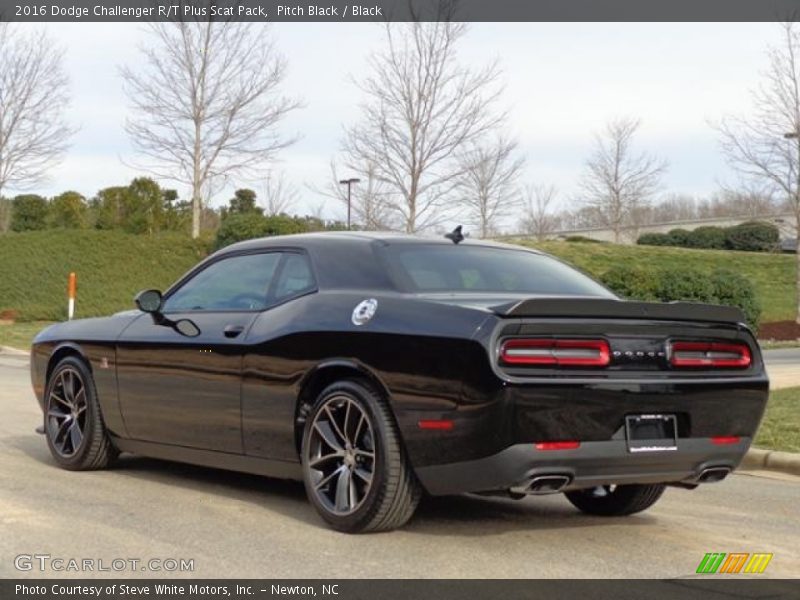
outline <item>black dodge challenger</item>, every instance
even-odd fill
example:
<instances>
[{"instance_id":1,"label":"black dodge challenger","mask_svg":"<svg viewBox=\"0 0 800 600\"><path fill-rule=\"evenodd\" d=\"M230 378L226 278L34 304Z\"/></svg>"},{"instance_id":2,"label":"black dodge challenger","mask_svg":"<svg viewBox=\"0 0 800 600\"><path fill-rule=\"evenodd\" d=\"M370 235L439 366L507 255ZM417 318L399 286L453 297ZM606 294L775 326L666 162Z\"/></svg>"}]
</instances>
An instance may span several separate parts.
<instances>
[{"instance_id":1,"label":"black dodge challenger","mask_svg":"<svg viewBox=\"0 0 800 600\"><path fill-rule=\"evenodd\" d=\"M72 470L106 468L122 452L303 481L312 505L333 528L350 532L384 530L400 527L412 516L423 490L434 495L474 492L515 497L562 492L580 510L595 515L627 515L654 505L668 484L686 488L721 480L738 465L753 439L768 399L768 382L758 344L737 308L683 303L640 303L621 300L590 278L546 254L512 246L450 238L428 239L394 234L323 233L254 240L235 244L210 256L163 293L151 289L136 296L137 309L108 317L59 323L39 333L32 348L32 383L43 412L47 443L57 464Z\"/></svg>"}]
</instances>

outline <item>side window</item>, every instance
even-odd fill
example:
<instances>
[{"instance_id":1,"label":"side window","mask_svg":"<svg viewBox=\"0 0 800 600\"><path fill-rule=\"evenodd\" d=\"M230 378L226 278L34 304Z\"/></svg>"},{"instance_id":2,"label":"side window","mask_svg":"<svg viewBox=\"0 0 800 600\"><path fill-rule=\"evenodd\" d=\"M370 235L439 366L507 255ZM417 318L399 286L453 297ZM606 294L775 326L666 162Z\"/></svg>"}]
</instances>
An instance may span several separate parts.
<instances>
[{"instance_id":1,"label":"side window","mask_svg":"<svg viewBox=\"0 0 800 600\"><path fill-rule=\"evenodd\" d=\"M221 260L212 264L195 275L165 301L164 312L238 310L262 310L267 307L268 302L267 295L282 254L278 252L235 256Z\"/></svg>"},{"instance_id":2,"label":"side window","mask_svg":"<svg viewBox=\"0 0 800 600\"><path fill-rule=\"evenodd\" d=\"M278 276L275 287L274 298L277 301L299 294L310 291L316 286L308 259L304 254L288 253Z\"/></svg>"}]
</instances>

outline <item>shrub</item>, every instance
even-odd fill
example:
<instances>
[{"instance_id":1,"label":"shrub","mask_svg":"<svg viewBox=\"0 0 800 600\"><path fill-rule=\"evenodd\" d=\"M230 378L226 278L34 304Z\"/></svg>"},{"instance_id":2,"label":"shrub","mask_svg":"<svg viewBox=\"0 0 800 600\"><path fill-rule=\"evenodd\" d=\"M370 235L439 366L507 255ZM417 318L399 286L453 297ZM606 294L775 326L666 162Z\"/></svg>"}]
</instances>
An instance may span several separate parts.
<instances>
[{"instance_id":1,"label":"shrub","mask_svg":"<svg viewBox=\"0 0 800 600\"><path fill-rule=\"evenodd\" d=\"M671 245L671 239L668 234L660 233L646 233L639 236L637 240L637 245L666 246Z\"/></svg>"},{"instance_id":2,"label":"shrub","mask_svg":"<svg viewBox=\"0 0 800 600\"><path fill-rule=\"evenodd\" d=\"M679 269L665 269L658 273L657 278L656 297L663 302L677 301L702 302L711 303L715 302L714 288L707 274L697 270Z\"/></svg>"},{"instance_id":3,"label":"shrub","mask_svg":"<svg viewBox=\"0 0 800 600\"><path fill-rule=\"evenodd\" d=\"M745 251L774 251L777 247L779 243L780 235L778 228L774 225L769 223L756 221L749 221L727 229L726 232L726 246L731 249Z\"/></svg>"},{"instance_id":4,"label":"shrub","mask_svg":"<svg viewBox=\"0 0 800 600\"><path fill-rule=\"evenodd\" d=\"M703 226L692 230L689 234L687 242L689 247L708 249L726 249L726 229L714 226Z\"/></svg>"},{"instance_id":5,"label":"shrub","mask_svg":"<svg viewBox=\"0 0 800 600\"><path fill-rule=\"evenodd\" d=\"M85 198L78 193L73 191L67 191L53 198L50 203L49 214L49 222L51 226L56 228L79 229L85 228L88 223L88 207Z\"/></svg>"},{"instance_id":6,"label":"shrub","mask_svg":"<svg viewBox=\"0 0 800 600\"><path fill-rule=\"evenodd\" d=\"M669 245L683 247L687 247L689 243L691 232L685 229L678 229L669 230L668 234L669 241Z\"/></svg>"},{"instance_id":7,"label":"shrub","mask_svg":"<svg viewBox=\"0 0 800 600\"><path fill-rule=\"evenodd\" d=\"M48 212L49 207L46 199L40 196L32 194L16 196L12 202L12 210L10 227L12 231L20 232L25 231L41 230L46 228Z\"/></svg>"},{"instance_id":8,"label":"shrub","mask_svg":"<svg viewBox=\"0 0 800 600\"><path fill-rule=\"evenodd\" d=\"M250 213L228 214L222 221L216 235L215 248L218 249L240 241L262 237L269 235L269 224L263 215L257 212L248 212Z\"/></svg>"},{"instance_id":9,"label":"shrub","mask_svg":"<svg viewBox=\"0 0 800 600\"><path fill-rule=\"evenodd\" d=\"M755 288L749 279L736 272L717 268L711 275L710 280L717 303L740 308L744 313L748 324L757 329L761 313L761 307L756 294Z\"/></svg>"},{"instance_id":10,"label":"shrub","mask_svg":"<svg viewBox=\"0 0 800 600\"><path fill-rule=\"evenodd\" d=\"M628 299L647 301L658 300L656 292L658 283L655 273L641 268L622 266L615 266L604 273L600 278L601 282L617 294Z\"/></svg>"},{"instance_id":11,"label":"shrub","mask_svg":"<svg viewBox=\"0 0 800 600\"><path fill-rule=\"evenodd\" d=\"M266 222L267 235L272 236L294 234L308 232L308 227L304 220L300 217L295 217L284 214L279 214L263 218Z\"/></svg>"}]
</instances>

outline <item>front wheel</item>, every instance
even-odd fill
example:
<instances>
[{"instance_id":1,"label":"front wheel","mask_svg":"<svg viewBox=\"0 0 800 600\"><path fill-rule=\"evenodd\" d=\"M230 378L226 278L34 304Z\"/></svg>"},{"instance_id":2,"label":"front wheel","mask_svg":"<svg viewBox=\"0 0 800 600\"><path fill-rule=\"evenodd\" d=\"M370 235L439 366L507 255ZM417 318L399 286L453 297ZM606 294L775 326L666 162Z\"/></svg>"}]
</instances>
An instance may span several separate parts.
<instances>
[{"instance_id":1,"label":"front wheel","mask_svg":"<svg viewBox=\"0 0 800 600\"><path fill-rule=\"evenodd\" d=\"M603 516L624 516L644 511L654 504L662 495L666 486L662 484L645 485L641 484L632 485L602 486L565 493L566 497L573 505L584 513Z\"/></svg>"},{"instance_id":2,"label":"front wheel","mask_svg":"<svg viewBox=\"0 0 800 600\"><path fill-rule=\"evenodd\" d=\"M70 470L91 470L105 468L117 458L118 452L111 442L105 427L91 373L83 361L75 357L66 357L58 363L50 376L45 393L45 404L44 427L48 446L53 457L61 467Z\"/></svg>"},{"instance_id":3,"label":"front wheel","mask_svg":"<svg viewBox=\"0 0 800 600\"><path fill-rule=\"evenodd\" d=\"M419 501L421 489L406 457L394 418L381 395L365 382L348 380L330 385L321 393L307 418L302 443L302 460L305 488L310 501L322 518L337 530L350 533L389 530L403 526L412 516Z\"/></svg>"}]
</instances>

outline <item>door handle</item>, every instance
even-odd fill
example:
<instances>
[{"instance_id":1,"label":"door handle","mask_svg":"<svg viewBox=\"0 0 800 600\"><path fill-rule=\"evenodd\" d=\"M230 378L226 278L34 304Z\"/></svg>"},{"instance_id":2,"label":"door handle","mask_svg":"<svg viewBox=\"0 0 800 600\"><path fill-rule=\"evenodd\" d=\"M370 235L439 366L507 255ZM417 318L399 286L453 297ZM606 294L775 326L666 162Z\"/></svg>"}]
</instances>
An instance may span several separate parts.
<instances>
[{"instance_id":1,"label":"door handle","mask_svg":"<svg viewBox=\"0 0 800 600\"><path fill-rule=\"evenodd\" d=\"M226 338L234 338L243 333L244 327L240 325L229 325L224 328L223 332Z\"/></svg>"}]
</instances>

